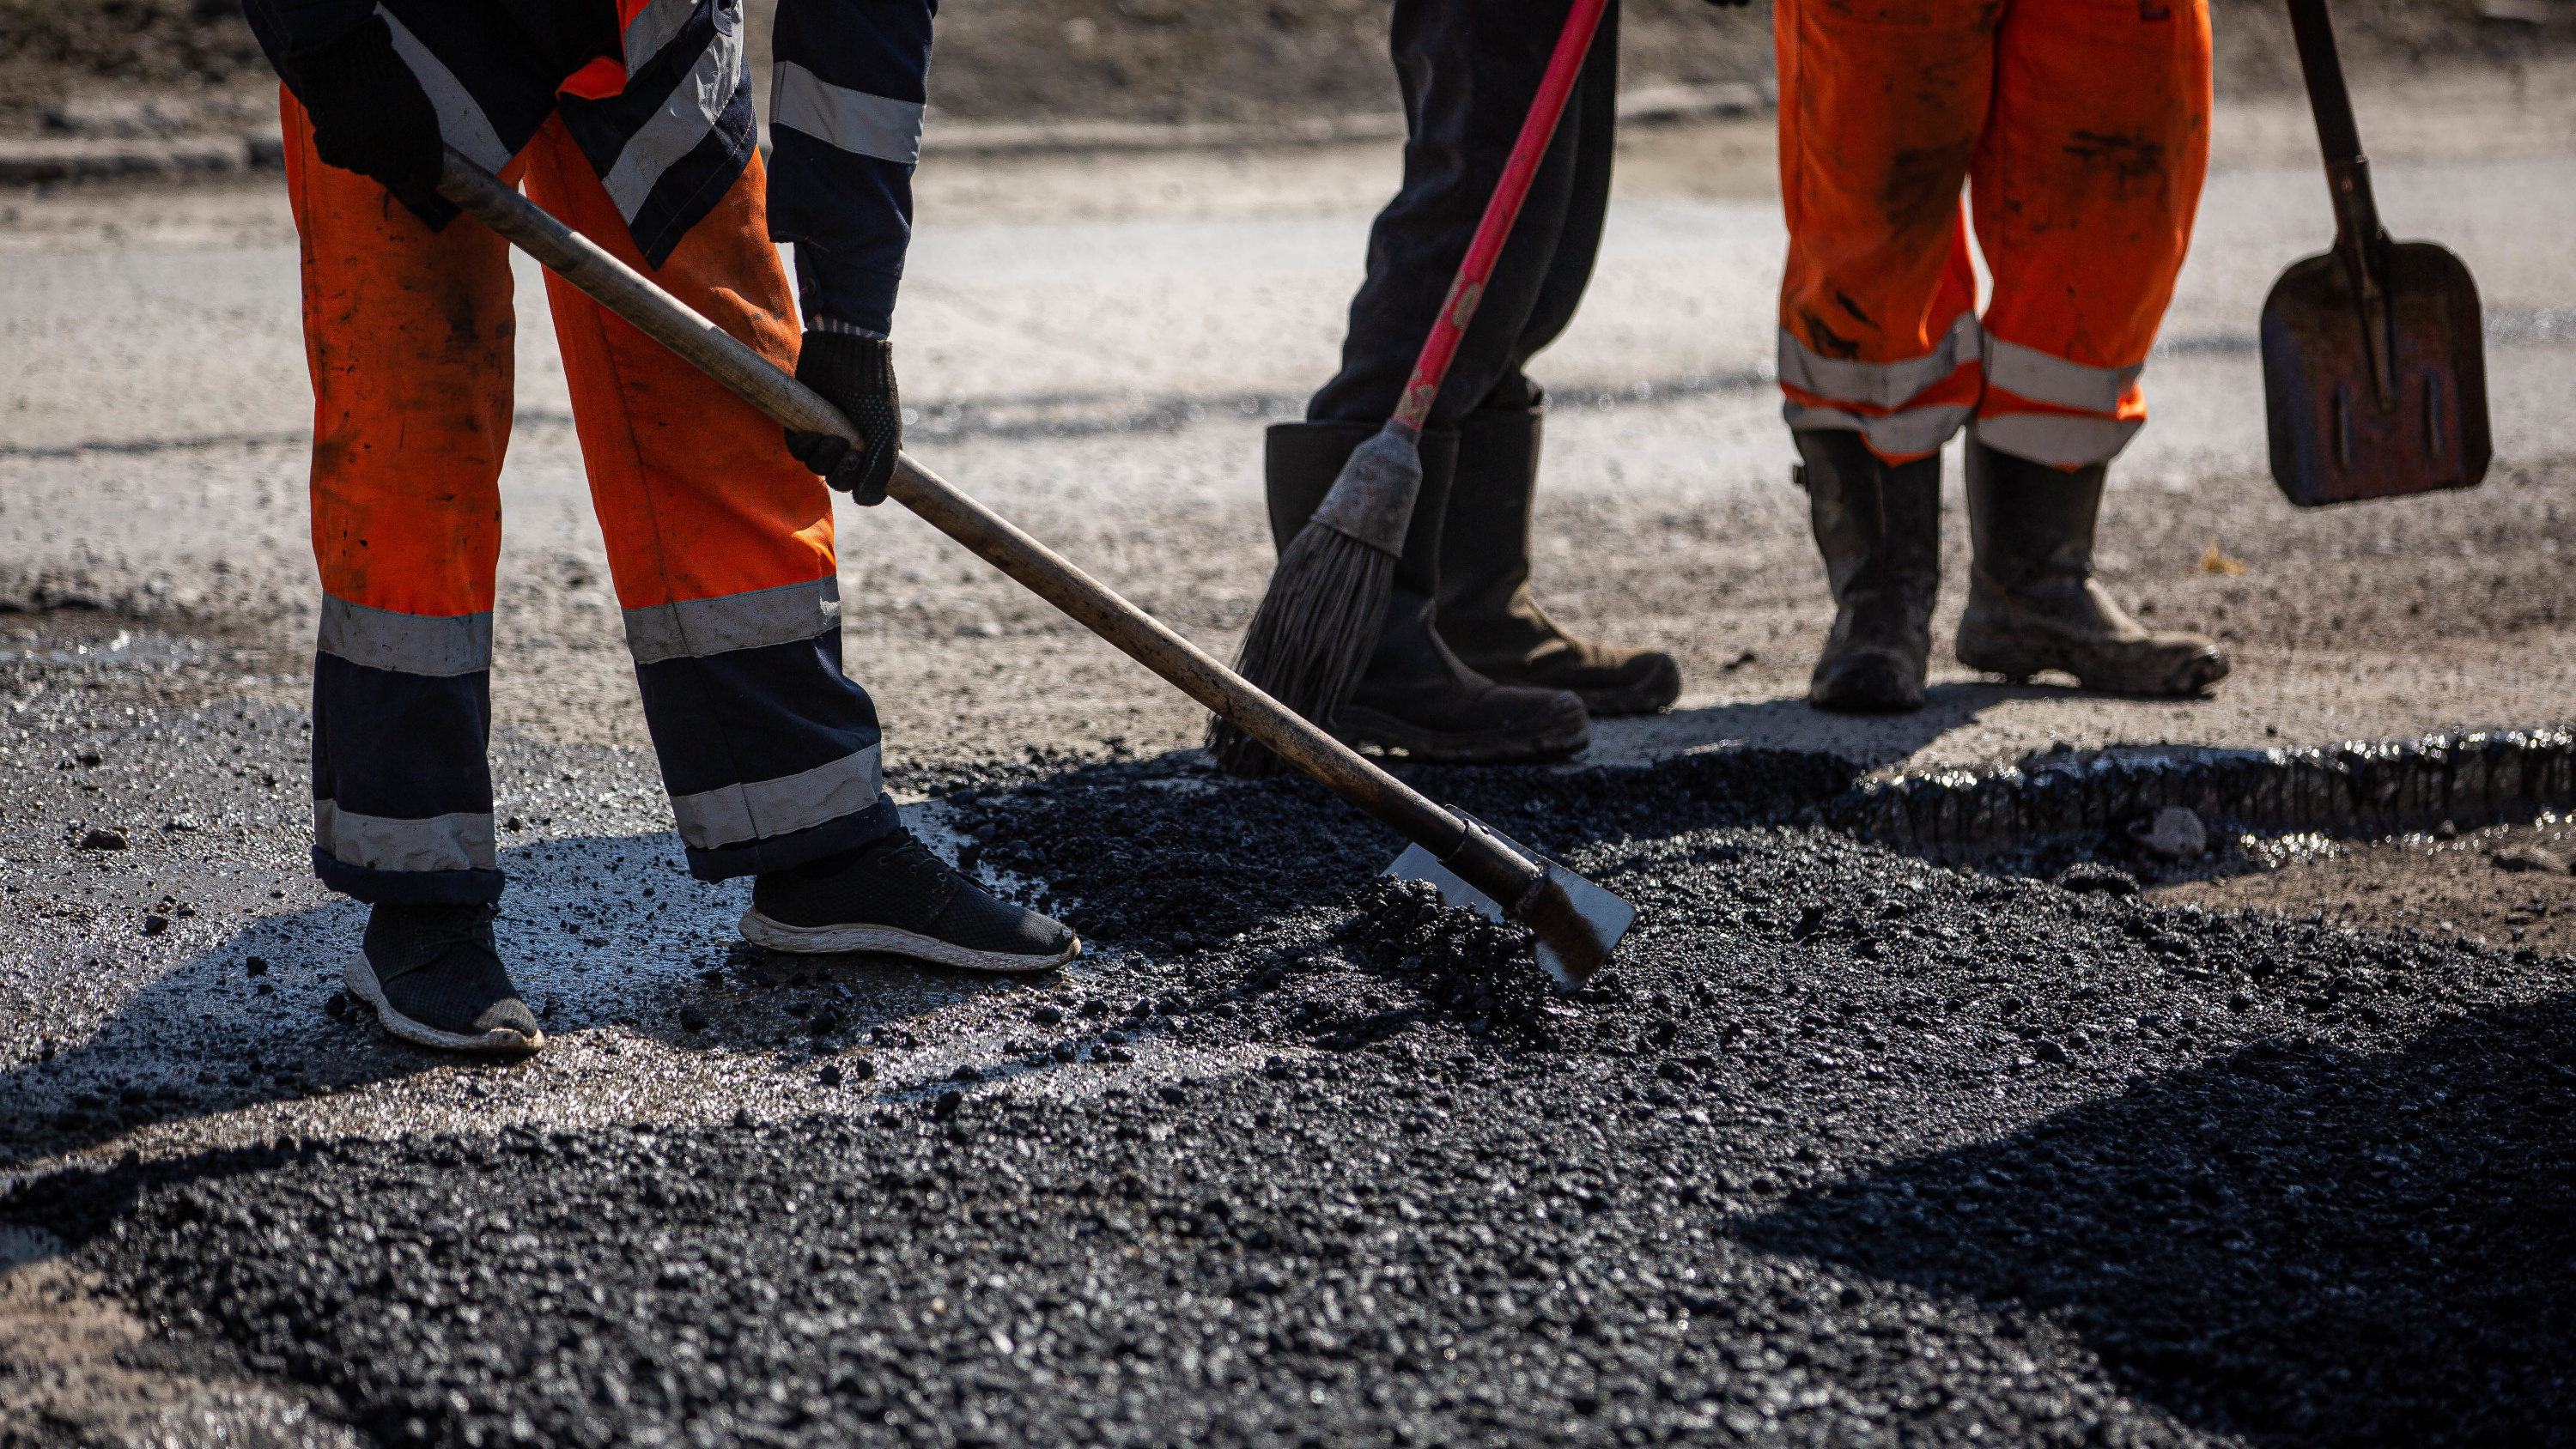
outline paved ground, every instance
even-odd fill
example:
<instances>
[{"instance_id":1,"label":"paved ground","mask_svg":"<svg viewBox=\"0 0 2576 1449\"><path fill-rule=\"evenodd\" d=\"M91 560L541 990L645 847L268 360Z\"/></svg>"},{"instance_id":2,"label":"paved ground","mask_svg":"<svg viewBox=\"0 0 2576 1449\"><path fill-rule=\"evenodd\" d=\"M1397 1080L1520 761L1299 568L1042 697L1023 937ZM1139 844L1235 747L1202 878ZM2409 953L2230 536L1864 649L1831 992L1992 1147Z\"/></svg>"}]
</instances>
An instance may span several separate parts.
<instances>
[{"instance_id":1,"label":"paved ground","mask_svg":"<svg viewBox=\"0 0 2576 1449\"><path fill-rule=\"evenodd\" d=\"M1795 703L1825 615L1766 369L1780 233L1758 126L1645 134L1585 313L1540 370L1555 391L1540 584L1566 616L1681 652L1689 691L1672 717L1603 729L1597 760L1634 760L1731 739L1832 747L1872 762L2005 760L2052 743L2309 741L2563 718L2576 627L2561 580L2575 522L2564 503L2576 324L2576 112L2546 76L2521 90L2427 82L2426 135L2374 133L2384 208L2399 235L2438 235L2471 261L2490 306L2498 468L2476 494L2301 516L2266 481L2252 318L2277 269L2325 240L2327 213L2290 104L2222 110L2220 159L2161 357L2147 374L2156 418L2114 475L2104 566L2125 593L2233 642L2240 670L2211 702L2144 706L1985 686L1946 668L1931 711L1894 724L1829 724ZM920 238L898 331L922 455L1210 646L1229 647L1265 577L1256 477L1260 421L1295 411L1329 369L1368 211L1389 183L1384 151L1116 160L1071 165L957 163L925 177ZM20 202L0 238L16 280L0 309L0 597L88 597L140 609L150 625L254 647L263 673L300 673L311 621L300 437L307 420L290 241L279 198L259 191ZM1162 749L1196 737L1196 711L908 517L844 514L844 585L858 670L883 701L895 757L1014 757L1024 744ZM522 418L511 459L496 706L502 720L560 739L638 745L642 734L542 307L522 319ZM2200 572L2213 537L2244 574ZM1952 509L1952 577L1964 569L1964 524Z\"/></svg>"},{"instance_id":2,"label":"paved ground","mask_svg":"<svg viewBox=\"0 0 2576 1449\"><path fill-rule=\"evenodd\" d=\"M851 659L886 707L893 783L926 831L993 825L986 870L1058 901L1103 949L1059 979L1013 987L851 961L788 970L733 948L743 893L678 875L540 313L526 318L496 681L510 949L557 1045L524 1069L464 1070L393 1048L335 1000L360 917L306 878L302 695L312 615L291 242L270 189L0 200L0 599L0 733L0 1159L19 1171L0 1287L0 1440L564 1442L1639 1442L1666 1435L1815 1442L2542 1442L2569 1407L2566 929L2576 878L2488 863L2563 827L2315 852L2288 871L2168 887L2220 913L1940 871L1796 826L1797 812L1865 766L2006 761L2049 746L2305 743L2567 719L2576 653L2574 451L2555 432L2576 399L2576 88L2542 76L2523 89L2436 76L2404 96L2421 133L2372 139L2391 226L2459 248L2487 294L2499 464L2485 488L2454 498L2294 516L2264 480L2250 317L2273 273L2325 239L2325 207L2291 107L2231 108L2196 252L2106 528L2119 588L2233 640L2240 672L2214 700L2152 707L1946 674L1923 716L1854 727L1795 702L1824 618L1764 365L1780 238L1756 129L1650 133L1632 147L1602 280L1543 375L1556 392L1541 582L1565 615L1681 651L1691 690L1673 715L1603 728L1590 772L1444 776L1438 788L1632 894L1648 914L1612 990L1536 1012L1512 987L1459 996L1499 950L1343 904L1394 843L1297 787L1221 788L1180 755L1198 721L1136 671L889 509L843 517ZM917 451L1212 647L1229 646L1261 584L1256 431L1323 376L1386 156L1329 152L976 165L925 176L920 250L899 327ZM2245 573L2202 572L2213 537Z\"/></svg>"}]
</instances>

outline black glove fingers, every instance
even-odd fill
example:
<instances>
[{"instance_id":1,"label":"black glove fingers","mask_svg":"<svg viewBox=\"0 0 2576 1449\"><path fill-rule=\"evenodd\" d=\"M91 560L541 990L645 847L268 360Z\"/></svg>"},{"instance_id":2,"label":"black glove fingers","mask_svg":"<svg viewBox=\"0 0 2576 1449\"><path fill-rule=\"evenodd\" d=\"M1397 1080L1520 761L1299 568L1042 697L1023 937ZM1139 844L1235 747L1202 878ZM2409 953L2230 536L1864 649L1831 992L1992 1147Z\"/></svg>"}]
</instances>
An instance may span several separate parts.
<instances>
[{"instance_id":1,"label":"black glove fingers","mask_svg":"<svg viewBox=\"0 0 2576 1449\"><path fill-rule=\"evenodd\" d=\"M807 332L796 372L799 380L842 410L860 437L856 445L828 433L789 433L789 451L833 488L848 492L864 507L883 501L901 445L901 413L892 366L890 345L885 339L830 332Z\"/></svg>"}]
</instances>

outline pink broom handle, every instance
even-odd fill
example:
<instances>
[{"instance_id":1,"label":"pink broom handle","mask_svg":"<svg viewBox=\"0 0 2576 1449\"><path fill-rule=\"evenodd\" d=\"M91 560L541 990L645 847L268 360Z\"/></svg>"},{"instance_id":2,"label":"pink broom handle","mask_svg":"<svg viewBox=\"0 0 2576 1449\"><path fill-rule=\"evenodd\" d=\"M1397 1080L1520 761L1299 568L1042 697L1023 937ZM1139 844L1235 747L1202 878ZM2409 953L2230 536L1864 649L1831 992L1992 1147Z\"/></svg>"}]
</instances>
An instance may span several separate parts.
<instances>
[{"instance_id":1,"label":"pink broom handle","mask_svg":"<svg viewBox=\"0 0 2576 1449\"><path fill-rule=\"evenodd\" d=\"M1575 0L1503 173L1409 379L1393 420L1418 431L1423 427L1465 331L1474 314L1557 127L1609 0Z\"/></svg>"}]
</instances>

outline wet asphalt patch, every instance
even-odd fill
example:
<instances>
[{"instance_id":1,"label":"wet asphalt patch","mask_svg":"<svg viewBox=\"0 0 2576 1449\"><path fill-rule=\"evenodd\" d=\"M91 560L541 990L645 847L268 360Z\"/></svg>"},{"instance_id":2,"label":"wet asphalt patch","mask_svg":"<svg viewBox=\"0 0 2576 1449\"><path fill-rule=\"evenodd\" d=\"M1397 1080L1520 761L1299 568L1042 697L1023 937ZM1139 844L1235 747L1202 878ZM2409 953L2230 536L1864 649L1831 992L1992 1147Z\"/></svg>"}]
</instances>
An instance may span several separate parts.
<instances>
[{"instance_id":1,"label":"wet asphalt patch","mask_svg":"<svg viewBox=\"0 0 2576 1449\"><path fill-rule=\"evenodd\" d=\"M17 1188L0 1215L48 1229L176 1336L222 1343L388 1443L1498 1444L1668 1441L2343 1444L2548 1442L2571 1408L2576 1036L2569 961L1956 873L1810 828L1752 825L1751 784L1704 763L1667 779L1565 776L1471 806L1640 906L1617 968L1577 999L1480 1000L1460 962L1511 970L1518 944L1364 883L1393 846L1299 801L1106 773L978 794L988 861L1062 891L1069 912L1120 910L1151 948L1104 973L1018 996L1028 1036L990 1063L846 1084L794 1119L320 1142L48 1176ZM1630 810L1696 792L1703 818L1643 834ZM1165 1051L1262 1066L1198 1074L1119 1061ZM1269 873L1179 862L1218 848ZM744 960L718 971L739 990L773 965ZM1069 1073L1087 1093L1033 1090Z\"/></svg>"}]
</instances>

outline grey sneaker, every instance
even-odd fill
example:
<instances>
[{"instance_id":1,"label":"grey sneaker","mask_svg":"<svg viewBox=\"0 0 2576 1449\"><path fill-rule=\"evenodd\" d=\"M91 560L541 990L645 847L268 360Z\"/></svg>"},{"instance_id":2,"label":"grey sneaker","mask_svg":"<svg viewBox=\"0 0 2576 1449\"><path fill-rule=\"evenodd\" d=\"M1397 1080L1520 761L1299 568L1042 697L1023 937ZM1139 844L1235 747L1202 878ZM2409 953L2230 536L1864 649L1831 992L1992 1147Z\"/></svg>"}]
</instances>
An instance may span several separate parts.
<instances>
[{"instance_id":1,"label":"grey sneaker","mask_svg":"<svg viewBox=\"0 0 2576 1449\"><path fill-rule=\"evenodd\" d=\"M906 830L902 829L858 849L755 878L752 907L739 922L743 938L770 950L798 954L883 952L950 967L986 972L1023 973L1052 969L1078 957L1082 944L1071 930L1043 915L995 898L939 859Z\"/></svg>"},{"instance_id":2,"label":"grey sneaker","mask_svg":"<svg viewBox=\"0 0 2576 1449\"><path fill-rule=\"evenodd\" d=\"M493 926L497 906L479 905L378 905L371 913L361 953L344 968L349 994L373 1008L389 1033L420 1045L487 1056L524 1057L542 1049L546 1039L497 955Z\"/></svg>"}]
</instances>

